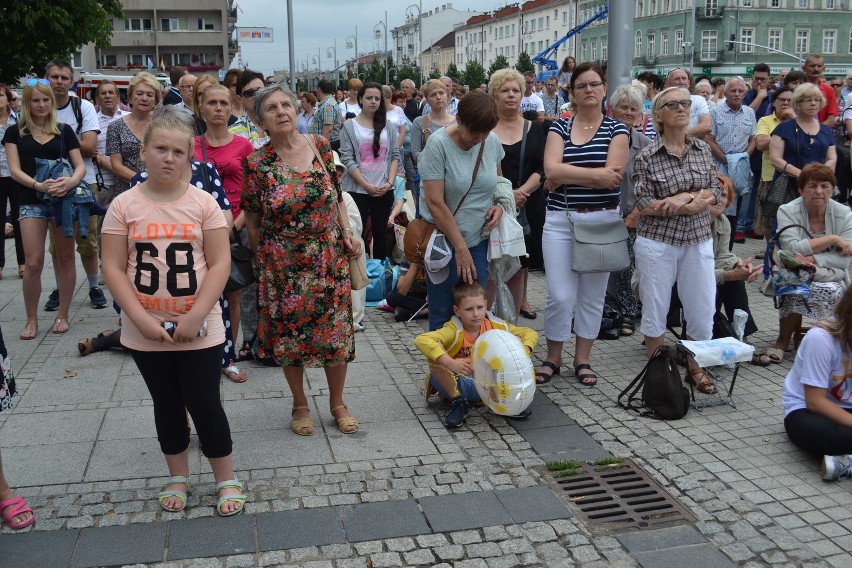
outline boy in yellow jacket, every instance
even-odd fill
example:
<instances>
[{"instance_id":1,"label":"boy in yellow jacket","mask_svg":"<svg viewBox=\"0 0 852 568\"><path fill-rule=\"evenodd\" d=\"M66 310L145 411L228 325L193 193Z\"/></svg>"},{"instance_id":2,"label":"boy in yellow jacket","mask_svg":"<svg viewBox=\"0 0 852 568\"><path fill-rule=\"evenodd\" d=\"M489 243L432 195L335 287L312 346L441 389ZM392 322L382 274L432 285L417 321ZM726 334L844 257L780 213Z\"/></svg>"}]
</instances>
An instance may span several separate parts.
<instances>
[{"instance_id":1,"label":"boy in yellow jacket","mask_svg":"<svg viewBox=\"0 0 852 568\"><path fill-rule=\"evenodd\" d=\"M433 387L444 397L450 400L451 406L445 415L445 425L451 429L458 428L464 421L472 404L482 402L471 377L473 373L470 354L472 346L481 334L492 329L506 330L518 337L531 354L536 344L538 336L537 332L529 328L514 326L487 312L487 303L484 289L478 281L469 284L460 279L453 287L454 304L453 308L455 315L441 329L421 334L415 338L415 345L428 359L430 370L427 388ZM528 409L514 418L527 418L532 412Z\"/></svg>"}]
</instances>

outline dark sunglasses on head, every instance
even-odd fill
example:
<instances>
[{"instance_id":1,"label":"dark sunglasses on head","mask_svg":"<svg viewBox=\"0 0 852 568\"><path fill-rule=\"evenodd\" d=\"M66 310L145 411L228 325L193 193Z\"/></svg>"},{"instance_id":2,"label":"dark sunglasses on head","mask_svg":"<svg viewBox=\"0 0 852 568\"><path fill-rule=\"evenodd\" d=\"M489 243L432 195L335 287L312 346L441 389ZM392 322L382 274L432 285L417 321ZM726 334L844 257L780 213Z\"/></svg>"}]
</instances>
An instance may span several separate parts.
<instances>
[{"instance_id":1,"label":"dark sunglasses on head","mask_svg":"<svg viewBox=\"0 0 852 568\"><path fill-rule=\"evenodd\" d=\"M50 82L46 79L42 78L31 78L27 80L26 85L30 87L33 87L40 83L41 84L45 86L50 86Z\"/></svg>"},{"instance_id":2,"label":"dark sunglasses on head","mask_svg":"<svg viewBox=\"0 0 852 568\"><path fill-rule=\"evenodd\" d=\"M247 89L242 91L242 95L241 96L250 98L255 96L255 94L262 88L255 88L253 89Z\"/></svg>"}]
</instances>

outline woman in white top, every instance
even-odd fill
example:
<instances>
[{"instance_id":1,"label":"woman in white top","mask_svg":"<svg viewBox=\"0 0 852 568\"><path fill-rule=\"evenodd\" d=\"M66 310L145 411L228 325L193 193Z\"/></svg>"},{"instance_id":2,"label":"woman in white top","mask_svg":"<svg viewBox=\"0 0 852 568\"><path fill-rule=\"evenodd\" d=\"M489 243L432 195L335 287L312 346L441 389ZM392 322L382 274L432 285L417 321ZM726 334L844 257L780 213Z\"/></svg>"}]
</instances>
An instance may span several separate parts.
<instances>
[{"instance_id":1,"label":"woman in white top","mask_svg":"<svg viewBox=\"0 0 852 568\"><path fill-rule=\"evenodd\" d=\"M382 85L382 91L386 115L388 123L395 125L398 129L397 146L401 148L405 140L407 125L407 120L403 108L393 104L393 89L387 85Z\"/></svg>"},{"instance_id":2,"label":"woman in white top","mask_svg":"<svg viewBox=\"0 0 852 568\"><path fill-rule=\"evenodd\" d=\"M347 97L339 104L339 108L341 115L343 121L356 117L361 113L362 109L359 100L359 92L363 85L362 81L360 79L354 78L349 80L348 85L349 89L347 93Z\"/></svg>"},{"instance_id":3,"label":"woman in white top","mask_svg":"<svg viewBox=\"0 0 852 568\"><path fill-rule=\"evenodd\" d=\"M358 102L363 110L355 119L346 121L341 129L340 142L340 157L349 174L343 180L343 189L351 194L361 214L362 226L366 227L368 216L372 221L372 228L376 237L373 241L373 258L384 259L388 253L384 232L393 203L393 190L395 178L399 167L400 149L397 143L398 130L388 122L381 85L374 83L367 83L361 87L358 93Z\"/></svg>"}]
</instances>

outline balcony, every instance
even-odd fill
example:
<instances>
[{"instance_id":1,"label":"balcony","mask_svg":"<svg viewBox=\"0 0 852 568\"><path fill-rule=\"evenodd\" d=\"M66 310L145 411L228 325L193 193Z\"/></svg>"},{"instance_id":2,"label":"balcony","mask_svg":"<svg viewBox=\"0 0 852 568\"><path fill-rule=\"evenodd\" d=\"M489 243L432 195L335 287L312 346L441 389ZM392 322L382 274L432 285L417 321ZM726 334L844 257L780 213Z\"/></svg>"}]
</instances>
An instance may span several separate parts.
<instances>
[{"instance_id":1,"label":"balcony","mask_svg":"<svg viewBox=\"0 0 852 568\"><path fill-rule=\"evenodd\" d=\"M228 38L227 33L222 31L174 31L170 32L159 32L157 35L158 44L162 47L191 45L194 46L221 46L227 42Z\"/></svg>"},{"instance_id":2,"label":"balcony","mask_svg":"<svg viewBox=\"0 0 852 568\"><path fill-rule=\"evenodd\" d=\"M702 63L720 63L724 62L724 57L725 51L723 50L713 51L703 50L703 49L698 52L698 61Z\"/></svg>"},{"instance_id":3,"label":"balcony","mask_svg":"<svg viewBox=\"0 0 852 568\"><path fill-rule=\"evenodd\" d=\"M656 65L657 61L656 56L651 55L648 55L636 58L636 64L642 66L648 67L652 67Z\"/></svg>"},{"instance_id":4,"label":"balcony","mask_svg":"<svg viewBox=\"0 0 852 568\"><path fill-rule=\"evenodd\" d=\"M724 15L724 7L710 6L696 8L696 17L700 20L704 19L709 20L715 20L722 19Z\"/></svg>"}]
</instances>

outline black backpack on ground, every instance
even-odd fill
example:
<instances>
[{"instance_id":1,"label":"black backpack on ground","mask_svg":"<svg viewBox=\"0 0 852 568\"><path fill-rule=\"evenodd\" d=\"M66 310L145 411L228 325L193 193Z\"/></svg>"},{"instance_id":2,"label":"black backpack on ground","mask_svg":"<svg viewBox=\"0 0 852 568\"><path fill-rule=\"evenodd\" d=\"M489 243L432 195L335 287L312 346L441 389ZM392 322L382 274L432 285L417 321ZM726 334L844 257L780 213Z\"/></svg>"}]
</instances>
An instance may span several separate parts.
<instances>
[{"instance_id":1,"label":"black backpack on ground","mask_svg":"<svg viewBox=\"0 0 852 568\"><path fill-rule=\"evenodd\" d=\"M682 382L673 349L664 345L657 349L643 369L618 396L618 404L623 408L636 412L640 415L660 420L679 420L687 414L689 407L689 391ZM626 397L626 401L621 400Z\"/></svg>"}]
</instances>

